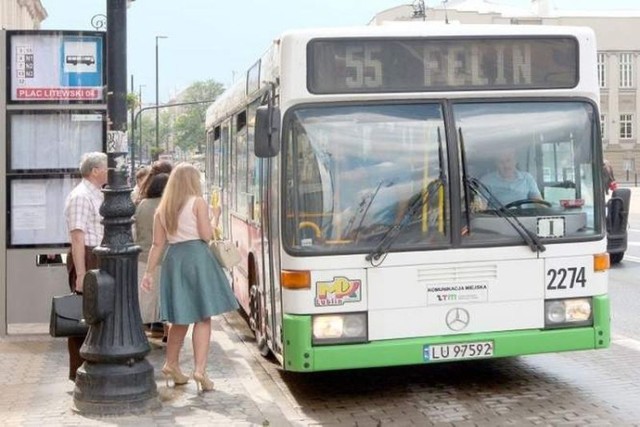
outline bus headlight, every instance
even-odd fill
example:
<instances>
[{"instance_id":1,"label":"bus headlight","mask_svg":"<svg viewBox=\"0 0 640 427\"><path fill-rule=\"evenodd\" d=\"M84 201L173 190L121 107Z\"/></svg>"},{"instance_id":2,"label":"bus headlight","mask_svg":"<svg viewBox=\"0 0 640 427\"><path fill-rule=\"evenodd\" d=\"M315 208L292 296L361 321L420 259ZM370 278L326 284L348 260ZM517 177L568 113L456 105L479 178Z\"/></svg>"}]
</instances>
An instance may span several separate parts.
<instances>
[{"instance_id":1,"label":"bus headlight","mask_svg":"<svg viewBox=\"0 0 640 427\"><path fill-rule=\"evenodd\" d=\"M545 301L545 327L572 326L582 326L592 324L592 305L591 298L577 298L575 299L567 299L551 300Z\"/></svg>"},{"instance_id":2,"label":"bus headlight","mask_svg":"<svg viewBox=\"0 0 640 427\"><path fill-rule=\"evenodd\" d=\"M345 313L343 314L319 315L312 316L312 341L314 345L365 342L367 341L367 313Z\"/></svg>"}]
</instances>

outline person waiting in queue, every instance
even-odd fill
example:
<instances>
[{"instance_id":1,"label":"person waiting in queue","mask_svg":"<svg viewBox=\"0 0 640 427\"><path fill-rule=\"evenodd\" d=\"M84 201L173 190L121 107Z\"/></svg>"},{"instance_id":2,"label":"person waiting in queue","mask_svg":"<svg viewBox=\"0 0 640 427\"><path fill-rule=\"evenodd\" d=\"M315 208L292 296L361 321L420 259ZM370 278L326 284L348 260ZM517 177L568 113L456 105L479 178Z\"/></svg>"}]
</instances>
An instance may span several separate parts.
<instances>
[{"instance_id":1,"label":"person waiting in queue","mask_svg":"<svg viewBox=\"0 0 640 427\"><path fill-rule=\"evenodd\" d=\"M169 177L167 173L160 173L152 177L151 181L147 187L146 193L136 208L135 217L135 244L142 248L138 258L138 284L143 280L143 275L146 270L146 263L153 238L153 228L154 216L161 199L165 187ZM167 342L168 325L162 325L160 313L160 294L157 286L152 291L146 292L139 292L138 296L140 308L140 312L143 324L148 325L153 334L153 324L159 324L163 331L163 342ZM153 273L155 282L159 284L159 276L160 270L158 266Z\"/></svg>"},{"instance_id":2,"label":"person waiting in queue","mask_svg":"<svg viewBox=\"0 0 640 427\"><path fill-rule=\"evenodd\" d=\"M101 243L104 231L101 221L100 207L104 199L101 189L107 182L108 173L107 154L99 152L93 152L83 154L79 169L83 179L72 191L67 198L65 203L64 214L70 238L71 247L67 262L69 286L73 292L82 293L84 277L87 271L98 267L98 260L92 249ZM83 360L80 354L80 349L84 341L84 337L69 337L68 341L69 363L69 380L75 381L77 369L82 365Z\"/></svg>"},{"instance_id":3,"label":"person waiting in queue","mask_svg":"<svg viewBox=\"0 0 640 427\"><path fill-rule=\"evenodd\" d=\"M179 359L182 346L190 324L194 324L192 335L194 358L193 378L202 392L213 390L213 382L208 377L206 370L211 334L211 317L239 308L222 268L211 253L206 242L210 240L219 221L220 209L214 211L214 217L210 223L207 204L203 198L199 171L192 165L181 163L172 170L159 205L154 215L153 230L153 241L149 252L146 269L140 285L145 292L159 285L154 282L154 272L167 245L169 245L161 265L160 288L161 318L170 323L165 362L161 372L176 385L186 384L189 378L180 369Z\"/></svg>"},{"instance_id":4,"label":"person waiting in queue","mask_svg":"<svg viewBox=\"0 0 640 427\"><path fill-rule=\"evenodd\" d=\"M136 205L141 201L141 188L147 176L149 175L150 169L148 166L141 166L136 172L135 176L136 182L131 194L132 199Z\"/></svg>"}]
</instances>

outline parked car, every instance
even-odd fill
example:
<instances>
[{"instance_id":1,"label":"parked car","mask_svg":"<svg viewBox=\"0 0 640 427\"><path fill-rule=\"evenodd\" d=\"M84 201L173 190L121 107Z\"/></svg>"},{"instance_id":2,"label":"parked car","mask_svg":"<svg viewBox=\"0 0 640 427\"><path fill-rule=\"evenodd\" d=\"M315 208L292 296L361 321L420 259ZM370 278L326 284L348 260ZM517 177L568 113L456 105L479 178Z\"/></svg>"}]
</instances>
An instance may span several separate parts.
<instances>
[{"instance_id":1,"label":"parked car","mask_svg":"<svg viewBox=\"0 0 640 427\"><path fill-rule=\"evenodd\" d=\"M613 191L612 196L607 202L606 207L607 252L609 253L611 263L616 264L622 262L627 246L627 232L631 190L627 188L619 188Z\"/></svg>"}]
</instances>

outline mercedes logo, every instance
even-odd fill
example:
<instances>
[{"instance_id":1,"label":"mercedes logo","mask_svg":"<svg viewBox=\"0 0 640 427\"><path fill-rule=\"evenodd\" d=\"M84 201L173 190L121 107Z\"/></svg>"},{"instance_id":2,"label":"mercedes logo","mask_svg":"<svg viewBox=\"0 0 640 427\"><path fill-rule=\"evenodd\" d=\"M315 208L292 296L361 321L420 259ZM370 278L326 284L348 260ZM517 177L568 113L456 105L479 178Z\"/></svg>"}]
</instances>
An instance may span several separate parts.
<instances>
[{"instance_id":1,"label":"mercedes logo","mask_svg":"<svg viewBox=\"0 0 640 427\"><path fill-rule=\"evenodd\" d=\"M449 329L453 331L460 331L467 327L470 322L470 314L466 309L462 308L453 308L447 312L446 316L445 321Z\"/></svg>"}]
</instances>

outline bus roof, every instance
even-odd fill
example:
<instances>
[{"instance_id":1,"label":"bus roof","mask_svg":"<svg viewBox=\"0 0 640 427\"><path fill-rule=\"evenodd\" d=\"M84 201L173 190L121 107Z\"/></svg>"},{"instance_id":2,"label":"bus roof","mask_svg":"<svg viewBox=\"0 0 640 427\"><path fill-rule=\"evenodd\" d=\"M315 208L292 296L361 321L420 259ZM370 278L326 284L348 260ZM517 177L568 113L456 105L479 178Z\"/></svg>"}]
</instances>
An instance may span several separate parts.
<instances>
[{"instance_id":1,"label":"bus roof","mask_svg":"<svg viewBox=\"0 0 640 427\"><path fill-rule=\"evenodd\" d=\"M530 35L593 35L594 31L590 27L572 26L519 25L499 24L463 24L457 23L445 24L441 23L407 22L396 21L374 26L334 27L307 29L295 29L284 32L280 38L291 37L299 37L303 38L310 37L402 37L415 36L425 37L434 36L452 36L481 35L496 36L503 35L507 36Z\"/></svg>"}]
</instances>

